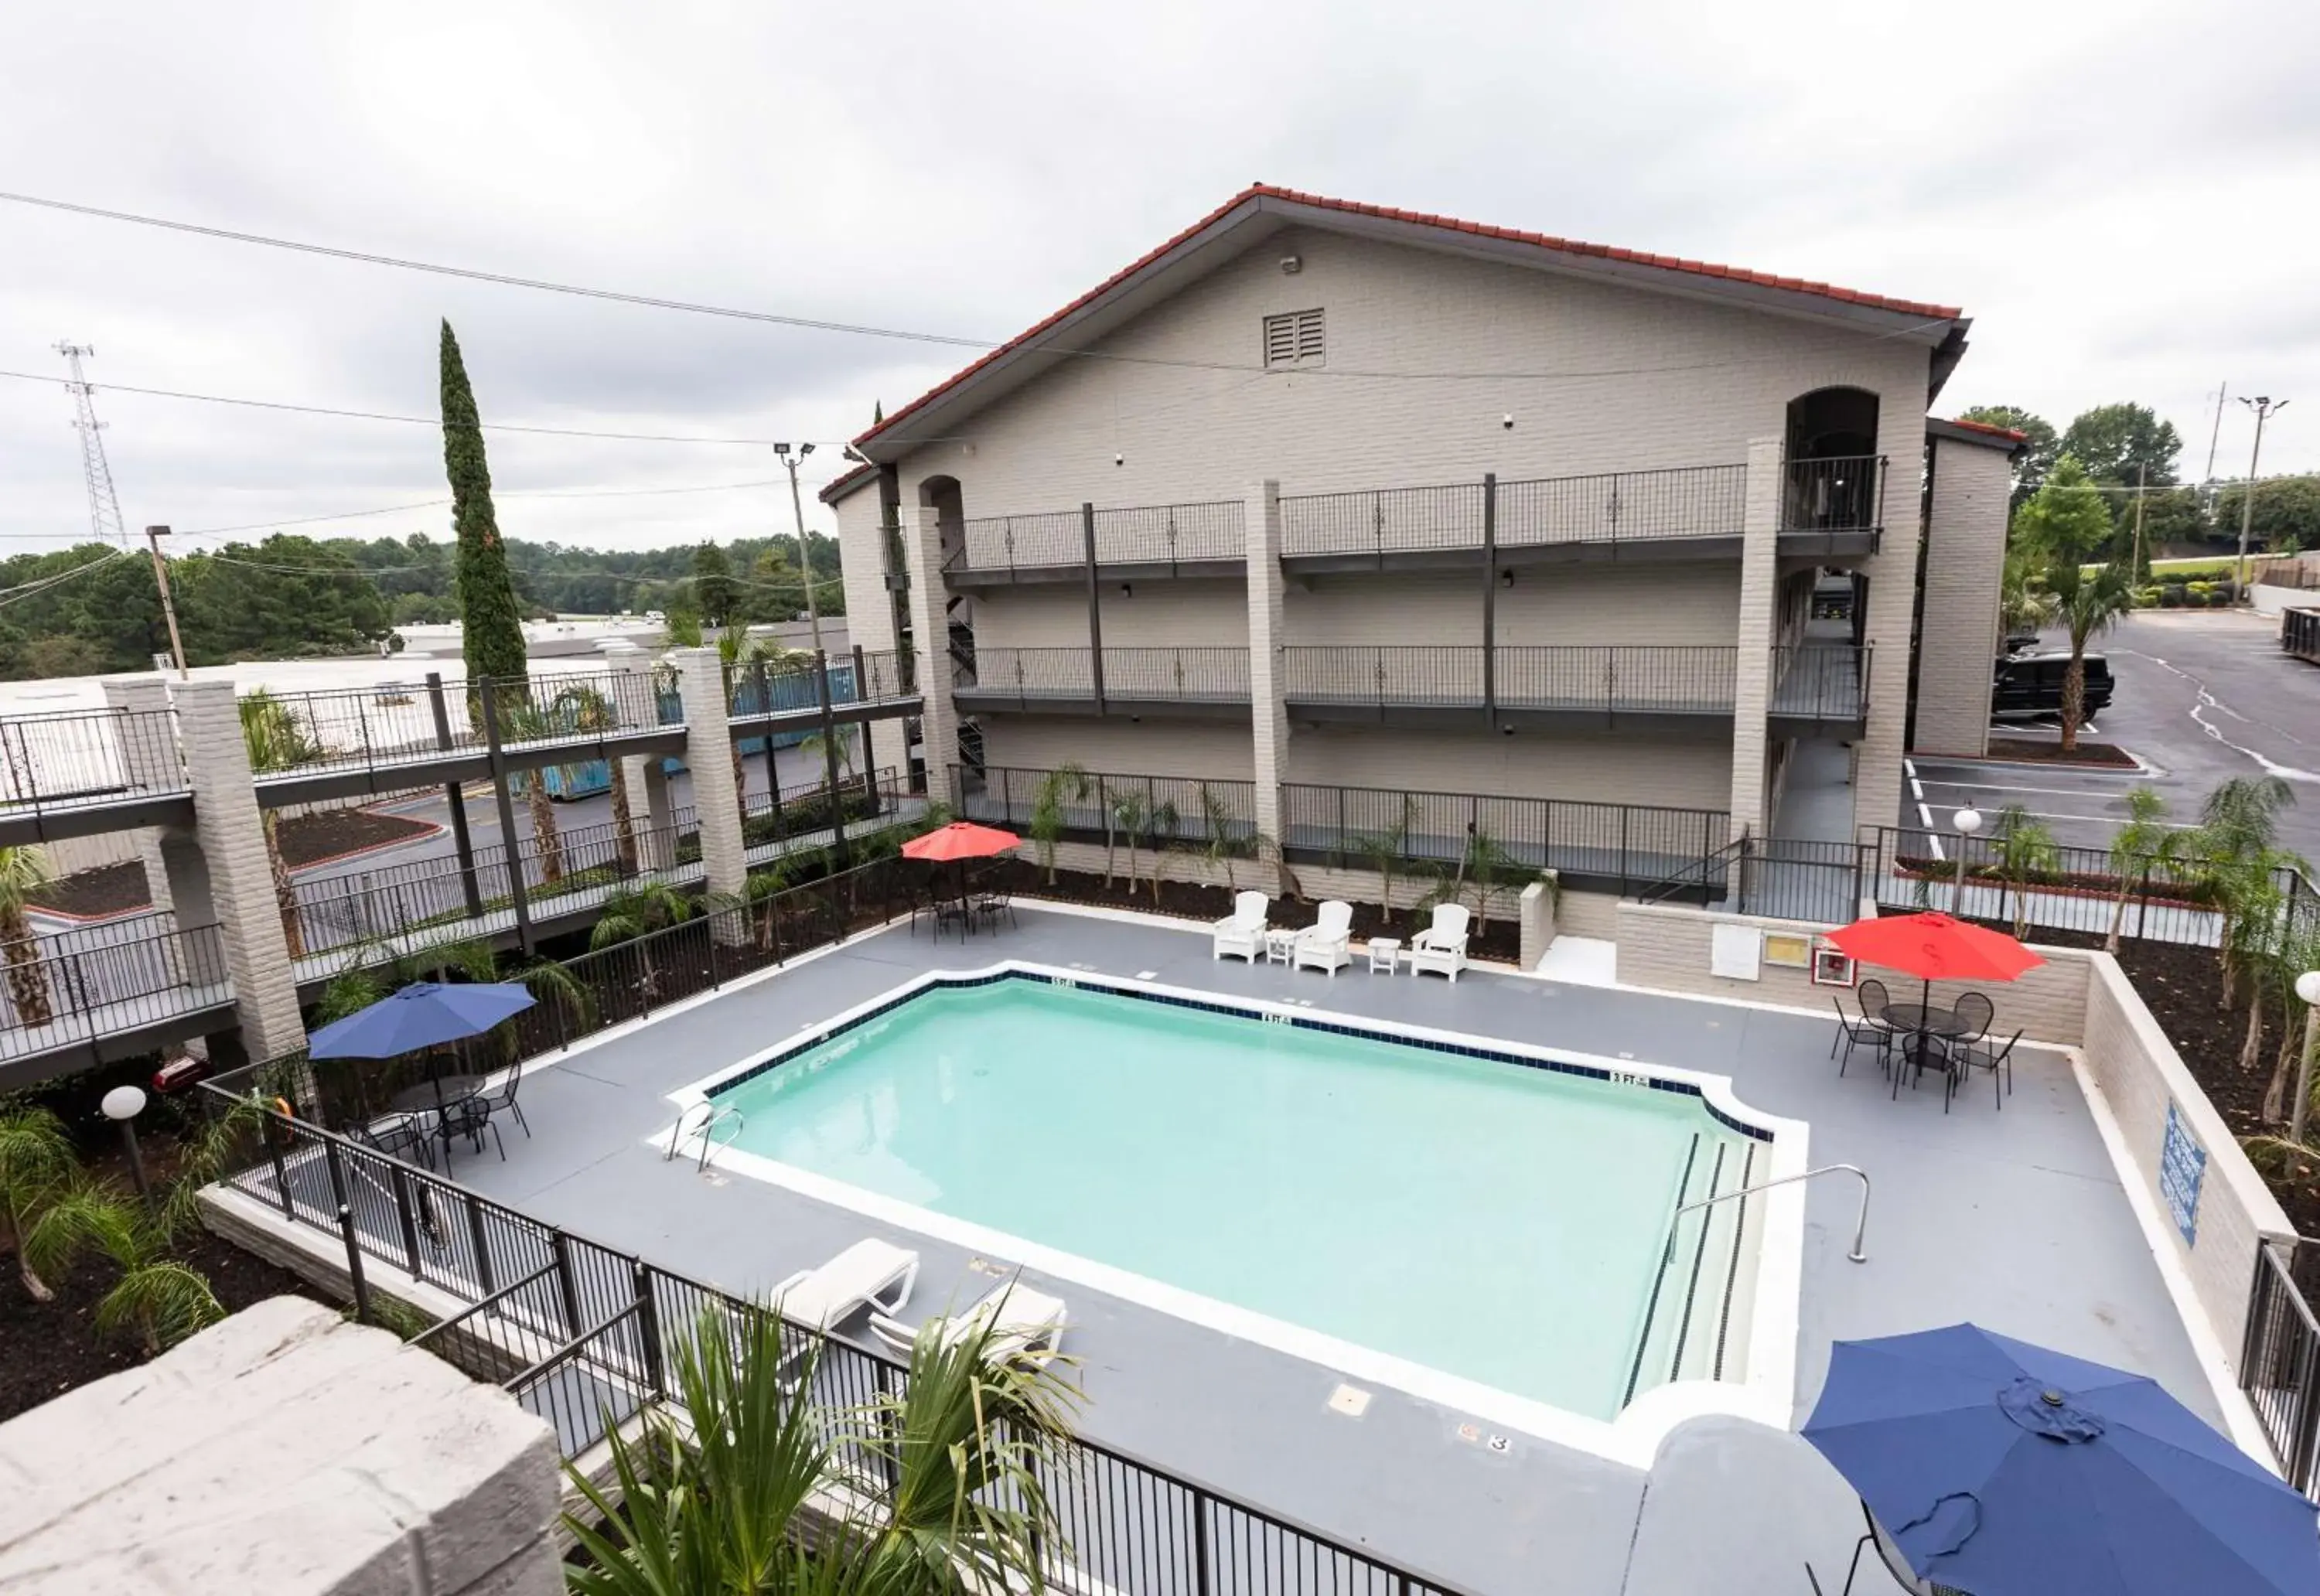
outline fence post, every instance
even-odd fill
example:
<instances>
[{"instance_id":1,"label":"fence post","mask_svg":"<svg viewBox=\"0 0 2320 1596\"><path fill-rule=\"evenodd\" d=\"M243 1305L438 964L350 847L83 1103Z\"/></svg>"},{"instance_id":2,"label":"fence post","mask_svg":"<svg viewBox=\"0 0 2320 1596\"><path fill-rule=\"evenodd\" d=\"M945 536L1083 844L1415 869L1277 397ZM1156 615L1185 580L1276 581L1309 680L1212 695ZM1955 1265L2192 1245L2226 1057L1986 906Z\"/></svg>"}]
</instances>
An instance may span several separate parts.
<instances>
[{"instance_id":1,"label":"fence post","mask_svg":"<svg viewBox=\"0 0 2320 1596\"><path fill-rule=\"evenodd\" d=\"M1210 1501L1205 1492L1195 1486L1192 1488L1195 1576L1195 1596L1211 1596L1212 1585L1209 1537Z\"/></svg>"},{"instance_id":2,"label":"fence post","mask_svg":"<svg viewBox=\"0 0 2320 1596\"><path fill-rule=\"evenodd\" d=\"M820 725L824 748L825 785L830 814L829 820L833 830L833 854L841 867L847 857L847 847L838 791L837 739L829 676L829 657L825 651L817 653L816 673Z\"/></svg>"},{"instance_id":3,"label":"fence post","mask_svg":"<svg viewBox=\"0 0 2320 1596\"><path fill-rule=\"evenodd\" d=\"M576 1283L570 1257L568 1235L558 1228L551 1232L550 1244L557 1274L560 1299L566 1323L568 1338L575 1339L584 1332Z\"/></svg>"},{"instance_id":4,"label":"fence post","mask_svg":"<svg viewBox=\"0 0 2320 1596\"><path fill-rule=\"evenodd\" d=\"M285 1217L295 1223L296 1220L295 1202L288 1180L276 1127L270 1120L275 1117L272 1109L265 1111L269 1121L263 1128L264 1137L272 1167L277 1191Z\"/></svg>"},{"instance_id":5,"label":"fence post","mask_svg":"<svg viewBox=\"0 0 2320 1596\"><path fill-rule=\"evenodd\" d=\"M640 1351L648 1391L657 1398L666 1395L666 1374L656 1301L652 1292L650 1267L639 1258L632 1263L632 1281L640 1342Z\"/></svg>"},{"instance_id":6,"label":"fence post","mask_svg":"<svg viewBox=\"0 0 2320 1596\"><path fill-rule=\"evenodd\" d=\"M470 1237L476 1263L477 1282L481 1295L489 1296L497 1290L481 1204L473 1193L463 1192L459 1193L467 1208Z\"/></svg>"},{"instance_id":7,"label":"fence post","mask_svg":"<svg viewBox=\"0 0 2320 1596\"><path fill-rule=\"evenodd\" d=\"M1497 590L1496 549L1496 473L1486 473L1482 480L1482 528L1483 577L1482 685L1486 729L1496 727L1495 618L1495 594Z\"/></svg>"},{"instance_id":8,"label":"fence post","mask_svg":"<svg viewBox=\"0 0 2320 1596\"><path fill-rule=\"evenodd\" d=\"M339 1224L345 1243L356 1318L358 1323L368 1324L371 1320L368 1293L354 1220L349 1207L342 1202L338 1209Z\"/></svg>"},{"instance_id":9,"label":"fence post","mask_svg":"<svg viewBox=\"0 0 2320 1596\"><path fill-rule=\"evenodd\" d=\"M1083 502L1081 512L1084 554L1087 569L1087 598L1092 690L1095 712L1099 718L1107 712L1101 624L1094 511L1092 502Z\"/></svg>"},{"instance_id":10,"label":"fence post","mask_svg":"<svg viewBox=\"0 0 2320 1596\"><path fill-rule=\"evenodd\" d=\"M389 1162L398 1220L405 1251L408 1273L416 1280L421 1274L418 1240L413 1205L406 1166L398 1159Z\"/></svg>"}]
</instances>

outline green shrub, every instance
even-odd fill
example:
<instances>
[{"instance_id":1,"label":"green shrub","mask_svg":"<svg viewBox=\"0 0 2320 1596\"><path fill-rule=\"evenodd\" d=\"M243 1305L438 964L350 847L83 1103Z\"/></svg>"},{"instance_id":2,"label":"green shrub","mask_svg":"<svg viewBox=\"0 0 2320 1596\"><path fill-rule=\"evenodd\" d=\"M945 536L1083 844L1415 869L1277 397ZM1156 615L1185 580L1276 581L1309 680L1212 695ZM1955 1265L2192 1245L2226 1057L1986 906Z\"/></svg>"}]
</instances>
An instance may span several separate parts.
<instances>
[{"instance_id":1,"label":"green shrub","mask_svg":"<svg viewBox=\"0 0 2320 1596\"><path fill-rule=\"evenodd\" d=\"M2171 608L2183 607L2186 602L2186 587L2180 583L2161 584L2160 601L2161 607Z\"/></svg>"}]
</instances>

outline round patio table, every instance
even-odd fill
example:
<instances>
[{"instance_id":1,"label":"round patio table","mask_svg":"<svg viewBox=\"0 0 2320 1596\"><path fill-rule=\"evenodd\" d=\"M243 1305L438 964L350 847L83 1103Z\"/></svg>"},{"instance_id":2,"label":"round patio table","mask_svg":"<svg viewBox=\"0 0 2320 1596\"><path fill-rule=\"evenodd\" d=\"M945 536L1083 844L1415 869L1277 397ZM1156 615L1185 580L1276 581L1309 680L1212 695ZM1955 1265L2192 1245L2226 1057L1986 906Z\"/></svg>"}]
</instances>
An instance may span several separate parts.
<instances>
[{"instance_id":1,"label":"round patio table","mask_svg":"<svg viewBox=\"0 0 2320 1596\"><path fill-rule=\"evenodd\" d=\"M395 1094L389 1102L389 1107L401 1111L423 1112L454 1108L461 1101L479 1094L485 1077L472 1075L445 1075L414 1084Z\"/></svg>"},{"instance_id":2,"label":"round patio table","mask_svg":"<svg viewBox=\"0 0 2320 1596\"><path fill-rule=\"evenodd\" d=\"M1950 1009L1932 1004L1888 1003L1880 1012L1880 1017L1897 1031L1908 1031L1915 1039L1915 1050L1920 1070L1925 1055L1925 1041L1928 1036L1952 1039L1966 1036L1972 1027ZM1894 1075L1893 1096L1898 1099L1899 1075L1898 1071Z\"/></svg>"}]
</instances>

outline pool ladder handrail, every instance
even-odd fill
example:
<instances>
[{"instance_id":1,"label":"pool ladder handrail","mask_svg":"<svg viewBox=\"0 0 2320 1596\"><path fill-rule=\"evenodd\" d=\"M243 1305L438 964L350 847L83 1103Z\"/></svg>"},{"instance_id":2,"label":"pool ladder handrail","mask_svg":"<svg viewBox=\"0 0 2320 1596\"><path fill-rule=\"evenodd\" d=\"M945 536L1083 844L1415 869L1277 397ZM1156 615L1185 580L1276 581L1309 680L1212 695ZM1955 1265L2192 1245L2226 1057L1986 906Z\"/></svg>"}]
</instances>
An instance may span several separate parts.
<instances>
[{"instance_id":1,"label":"pool ladder handrail","mask_svg":"<svg viewBox=\"0 0 2320 1596\"><path fill-rule=\"evenodd\" d=\"M1850 1261L1859 1264L1867 1262L1864 1246L1866 1222L1871 1195L1871 1183L1866 1172L1854 1165L1837 1163L1774 1178L1727 1192L1715 1194L1679 1206L1670 1222L1667 1247L1672 1248L1677 1226L1685 1213L1735 1198L1742 1198L1781 1186L1799 1182L1825 1174L1848 1172L1862 1180L1862 1192Z\"/></svg>"},{"instance_id":2,"label":"pool ladder handrail","mask_svg":"<svg viewBox=\"0 0 2320 1596\"><path fill-rule=\"evenodd\" d=\"M680 1118L664 1156L664 1162L672 1160L687 1138L686 1127L695 1111L709 1111L696 1129L702 1141L695 1172L704 1171L711 1155L720 1147L729 1147L746 1127L746 1115L734 1105L703 1102L687 1109ZM721 1144L714 1141L714 1132L719 1126L730 1122L734 1127L731 1135Z\"/></svg>"}]
</instances>

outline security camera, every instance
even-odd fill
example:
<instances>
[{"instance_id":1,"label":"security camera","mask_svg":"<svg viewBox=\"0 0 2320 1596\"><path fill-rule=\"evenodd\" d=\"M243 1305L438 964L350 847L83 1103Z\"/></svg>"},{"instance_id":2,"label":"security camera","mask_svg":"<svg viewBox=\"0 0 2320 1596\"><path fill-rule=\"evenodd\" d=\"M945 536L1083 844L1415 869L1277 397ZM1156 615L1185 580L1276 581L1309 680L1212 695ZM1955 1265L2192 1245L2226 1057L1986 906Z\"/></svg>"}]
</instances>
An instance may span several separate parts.
<instances>
[{"instance_id":1,"label":"security camera","mask_svg":"<svg viewBox=\"0 0 2320 1596\"><path fill-rule=\"evenodd\" d=\"M1515 419L1510 412L1502 415L1501 423L1502 429L1512 431L1515 425Z\"/></svg>"}]
</instances>

